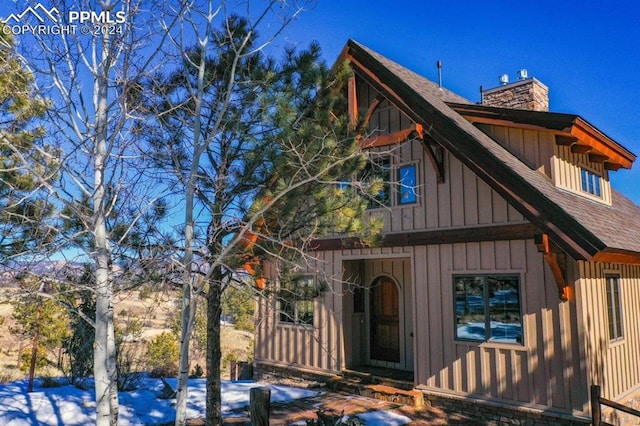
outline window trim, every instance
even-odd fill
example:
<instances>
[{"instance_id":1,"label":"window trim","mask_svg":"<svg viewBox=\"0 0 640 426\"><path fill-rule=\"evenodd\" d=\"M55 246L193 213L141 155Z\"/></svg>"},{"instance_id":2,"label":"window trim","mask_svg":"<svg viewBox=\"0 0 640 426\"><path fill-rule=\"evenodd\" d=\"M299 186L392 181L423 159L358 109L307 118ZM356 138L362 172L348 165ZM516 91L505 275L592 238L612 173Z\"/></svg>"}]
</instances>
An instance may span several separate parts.
<instances>
[{"instance_id":1,"label":"window trim","mask_svg":"<svg viewBox=\"0 0 640 426\"><path fill-rule=\"evenodd\" d=\"M395 182L394 182L397 186L397 190L395 191L396 197L396 206L406 206L419 203L419 195L418 191L419 185L419 168L417 162L410 162L406 163L400 164L395 167L395 175L394 173ZM402 201L403 188L404 188L401 177L401 173L403 169L407 169L409 168L413 168L414 174L414 181L412 189L413 194L413 198L409 201ZM406 186L405 192L411 187Z\"/></svg>"},{"instance_id":2,"label":"window trim","mask_svg":"<svg viewBox=\"0 0 640 426\"><path fill-rule=\"evenodd\" d=\"M605 289L604 287L606 301L607 331L610 342L616 342L624 340L625 336L624 313L621 294L622 290L620 279L620 275L615 273L605 273ZM614 289L611 284L615 284L615 290L616 291L611 291ZM615 297L616 300L611 300Z\"/></svg>"},{"instance_id":3,"label":"window trim","mask_svg":"<svg viewBox=\"0 0 640 426\"><path fill-rule=\"evenodd\" d=\"M581 165L579 166L580 186L580 191L584 194L599 199L603 199L604 194L603 187L604 180L602 175L594 170L585 166Z\"/></svg>"},{"instance_id":4,"label":"window trim","mask_svg":"<svg viewBox=\"0 0 640 426\"><path fill-rule=\"evenodd\" d=\"M374 179L380 177L379 171L386 169L387 180L382 180L383 187L377 194L372 196L368 205L367 210L383 209L395 206L392 199L393 195L392 191L393 177L393 162L391 156L381 156L377 158L369 158L366 168L367 173L373 173L372 176ZM385 202L382 202L377 196L381 193L386 193ZM365 182L370 177L365 175Z\"/></svg>"},{"instance_id":5,"label":"window trim","mask_svg":"<svg viewBox=\"0 0 640 426\"><path fill-rule=\"evenodd\" d=\"M523 296L522 292L523 282L523 275L521 272L513 271L488 272L484 271L480 273L468 272L452 274L453 311L454 315L453 322L454 342L461 343L470 343L515 346L525 347L525 331L523 313ZM487 277L517 277L518 289L519 323L521 332L520 339L516 341L492 340L490 334L487 339L487 329L491 330L490 324L491 318L489 300L489 288L487 282ZM458 330L457 321L458 317L457 308L457 303L456 280L462 277L483 277L483 304L485 328L485 339L480 339L466 338L458 336Z\"/></svg>"}]
</instances>

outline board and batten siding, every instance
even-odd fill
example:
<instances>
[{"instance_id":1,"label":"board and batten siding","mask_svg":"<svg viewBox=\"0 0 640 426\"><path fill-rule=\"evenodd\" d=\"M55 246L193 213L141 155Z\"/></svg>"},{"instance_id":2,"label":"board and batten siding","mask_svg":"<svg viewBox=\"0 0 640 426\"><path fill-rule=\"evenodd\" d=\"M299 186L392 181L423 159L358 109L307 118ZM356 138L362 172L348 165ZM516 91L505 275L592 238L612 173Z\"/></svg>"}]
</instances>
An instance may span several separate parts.
<instances>
[{"instance_id":1,"label":"board and batten siding","mask_svg":"<svg viewBox=\"0 0 640 426\"><path fill-rule=\"evenodd\" d=\"M456 158L445 151L444 166L445 178L443 183L438 183L437 176L420 140L411 139L397 145L373 149L376 155L391 158L391 208L371 209L369 214L381 216L384 232L402 232L513 223L522 223L526 220L498 194ZM370 119L368 137L400 131L415 124L399 109L386 99L382 100ZM415 163L417 174L417 203L401 205L397 202L397 167ZM539 162L543 162L543 158L552 156L552 147L546 143L532 144L529 139L535 136L543 140L546 135L539 135L528 131L519 138L522 153L528 153ZM374 88L358 78L357 91L359 114L363 116L379 94ZM547 159L545 171L551 167ZM518 137L511 135L515 141Z\"/></svg>"},{"instance_id":2,"label":"board and batten siding","mask_svg":"<svg viewBox=\"0 0 640 426\"><path fill-rule=\"evenodd\" d=\"M640 324L637 320L640 315L640 266L587 262L579 261L580 277L576 287L576 297L580 302L578 306L578 315L583 328L581 338L585 347L586 361L589 365L589 383L601 385L603 397L614 400L624 400L624 397L640 390ZM622 339L610 340L609 331L605 275L609 274L619 276L622 319Z\"/></svg>"},{"instance_id":3,"label":"board and batten siding","mask_svg":"<svg viewBox=\"0 0 640 426\"><path fill-rule=\"evenodd\" d=\"M501 224L526 223L524 217L503 198L456 158L445 151L445 179L443 183L437 183L436 174L419 141L410 140L393 149L392 180L396 176L398 167L407 164L417 164L417 203L398 206L394 199L398 196L392 188L392 207L368 210L368 214L381 217L383 225L383 232L387 233L442 229L461 227L470 227Z\"/></svg>"},{"instance_id":4,"label":"board and batten siding","mask_svg":"<svg viewBox=\"0 0 640 426\"><path fill-rule=\"evenodd\" d=\"M320 252L316 261L308 268L308 273L314 273L319 280L325 280L331 288L314 301L314 316L313 325L298 325L279 321L279 303L276 294L277 286L276 282L271 282L273 293L258 299L256 315L255 361L284 365L293 365L328 372L339 372L344 366L344 350L342 344L342 285L343 265L341 251Z\"/></svg>"},{"instance_id":5,"label":"board and batten siding","mask_svg":"<svg viewBox=\"0 0 640 426\"><path fill-rule=\"evenodd\" d=\"M416 304L425 308L417 310L416 321L420 326L416 334L416 374L417 384L458 394L484 397L567 410L585 411L589 406L584 367L581 363L579 337L576 324L575 299L565 302L560 301L553 276L532 240L518 240L475 243L449 244L415 247L414 259L416 286ZM516 273L520 275L520 294L524 341L522 345L489 342L481 343L455 340L453 275L472 273Z\"/></svg>"},{"instance_id":6,"label":"board and batten siding","mask_svg":"<svg viewBox=\"0 0 640 426\"><path fill-rule=\"evenodd\" d=\"M608 171L604 168L604 164L590 161L588 154L580 154L571 152L570 146L555 145L555 155L552 160L553 166L552 170L553 174L552 177L556 186L560 187L604 203L611 205L611 187L608 175ZM583 192L581 186L580 166L601 177L601 185L602 197L592 196Z\"/></svg>"},{"instance_id":7,"label":"board and batten siding","mask_svg":"<svg viewBox=\"0 0 640 426\"><path fill-rule=\"evenodd\" d=\"M363 271L356 266L359 260L387 262L394 258L410 259L412 269L413 315L413 330L413 367L416 386L462 395L475 396L576 412L588 412L587 365L582 361L585 349L581 343L584 337L578 330L575 297L566 302L560 301L553 275L532 240L486 242L346 250L317 253L322 260L314 266L323 271L333 289L316 302L314 329L277 323L277 314L267 312L277 308L276 303L261 302L260 319L256 349L256 361L335 372L358 363L363 358L356 347L365 343L362 335L363 329L358 329L346 292L348 279L360 284L357 278ZM461 341L455 340L455 306L452 276L459 274L484 274L489 273L514 273L520 275L520 294L524 344ZM569 262L569 282L573 283L579 270Z\"/></svg>"},{"instance_id":8,"label":"board and batten siding","mask_svg":"<svg viewBox=\"0 0 640 426\"><path fill-rule=\"evenodd\" d=\"M514 155L520 159L532 169L540 172L551 178L556 186L595 200L611 205L611 187L607 170L604 168L604 164L590 161L589 155L571 152L570 146L556 144L554 134L550 132L493 125L477 124L480 129L499 143ZM602 197L593 196L582 191L580 171L580 166L602 177L601 182Z\"/></svg>"}]
</instances>

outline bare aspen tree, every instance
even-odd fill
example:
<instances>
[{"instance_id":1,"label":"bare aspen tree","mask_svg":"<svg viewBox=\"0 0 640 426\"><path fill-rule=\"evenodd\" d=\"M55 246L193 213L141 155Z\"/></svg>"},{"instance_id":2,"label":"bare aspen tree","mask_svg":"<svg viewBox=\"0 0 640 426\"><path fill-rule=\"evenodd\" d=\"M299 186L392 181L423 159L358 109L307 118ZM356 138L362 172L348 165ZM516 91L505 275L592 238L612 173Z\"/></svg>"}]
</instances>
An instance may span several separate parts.
<instances>
[{"instance_id":1,"label":"bare aspen tree","mask_svg":"<svg viewBox=\"0 0 640 426\"><path fill-rule=\"evenodd\" d=\"M146 225L150 225L163 195L142 173L138 140L130 125L132 116L136 114L129 101L129 94L139 80L154 67L163 38L146 8L160 7L151 2L110 0L92 1L52 1L47 11L40 3L26 2L15 6L33 10L42 15L18 14L23 20L48 19L40 24L44 28L59 28L59 31L30 30L21 35L18 47L26 65L35 77L40 89L51 101L44 127L47 132L47 144L54 147L53 151L41 150L41 154L54 158L57 179L51 180L29 162L22 161L31 177L42 187L57 210L55 218L46 223L54 237L45 254L57 253L78 262L92 263L92 290L95 296L95 335L93 350L96 403L96 420L98 425L117 424L119 413L114 325L114 295L117 279L123 281L128 259L137 256L139 251L130 247L132 235Z\"/></svg>"}]
</instances>

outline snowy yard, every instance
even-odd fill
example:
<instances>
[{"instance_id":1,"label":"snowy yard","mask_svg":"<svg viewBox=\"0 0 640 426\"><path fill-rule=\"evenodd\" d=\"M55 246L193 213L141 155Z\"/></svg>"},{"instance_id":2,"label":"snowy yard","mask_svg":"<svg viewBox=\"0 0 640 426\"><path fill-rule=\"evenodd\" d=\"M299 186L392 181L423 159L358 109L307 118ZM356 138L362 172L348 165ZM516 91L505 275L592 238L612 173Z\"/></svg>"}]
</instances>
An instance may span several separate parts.
<instances>
[{"instance_id":1,"label":"snowy yard","mask_svg":"<svg viewBox=\"0 0 640 426\"><path fill-rule=\"evenodd\" d=\"M83 391L73 386L65 386L54 388L45 388L37 387L33 393L27 393L27 379L0 385L0 424L13 426L34 425L84 425L95 423L95 411L94 394L92 390ZM174 419L173 400L161 400L155 397L163 389L160 379L143 379L140 388L136 391L120 393L120 410L119 425L150 425L169 422ZM229 415L234 410L248 406L249 402L249 388L259 385L252 382L230 382L224 381L222 390L223 398L223 412ZM188 417L203 417L205 412L205 379L191 379L189 388ZM280 386L271 386L272 402L285 402L295 399L316 396L318 392L302 389ZM175 389L176 379L167 380Z\"/></svg>"},{"instance_id":2,"label":"snowy yard","mask_svg":"<svg viewBox=\"0 0 640 426\"><path fill-rule=\"evenodd\" d=\"M0 423L4 426L67 425L85 425L95 423L95 411L94 394L92 390L82 390L68 385L52 388L43 388L37 385L34 392L27 393L27 379L0 385ZM151 425L172 422L174 418L173 400L163 400L156 398L163 386L160 380L144 378L136 391L120 393L120 410L119 425ZM223 416L233 416L235 411L249 406L249 389L263 384L252 382L235 382L223 381L222 387L223 403ZM191 379L189 389L188 418L203 417L205 413L205 379ZM317 396L320 392L304 389L275 385L268 385L271 389L271 401L284 403L297 399ZM359 416L365 425L400 425L408 423L411 419L386 411L363 413ZM167 380L175 389L176 379Z\"/></svg>"}]
</instances>

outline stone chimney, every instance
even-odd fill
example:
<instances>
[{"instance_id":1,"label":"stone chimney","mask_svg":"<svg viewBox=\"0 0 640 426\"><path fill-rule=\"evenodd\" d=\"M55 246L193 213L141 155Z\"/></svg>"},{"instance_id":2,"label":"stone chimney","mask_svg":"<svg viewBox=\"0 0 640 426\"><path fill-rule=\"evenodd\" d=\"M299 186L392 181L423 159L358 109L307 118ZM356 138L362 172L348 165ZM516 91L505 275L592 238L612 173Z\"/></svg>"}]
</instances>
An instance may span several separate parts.
<instances>
[{"instance_id":1,"label":"stone chimney","mask_svg":"<svg viewBox=\"0 0 640 426\"><path fill-rule=\"evenodd\" d=\"M500 80L501 86L481 92L481 104L489 106L538 111L549 111L548 87L533 77L529 78L525 69L518 72L518 81L509 84L507 74L500 76Z\"/></svg>"}]
</instances>

